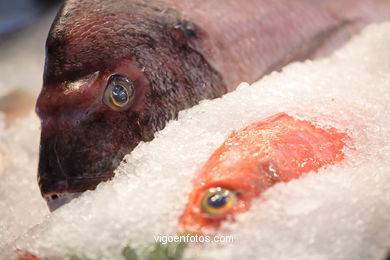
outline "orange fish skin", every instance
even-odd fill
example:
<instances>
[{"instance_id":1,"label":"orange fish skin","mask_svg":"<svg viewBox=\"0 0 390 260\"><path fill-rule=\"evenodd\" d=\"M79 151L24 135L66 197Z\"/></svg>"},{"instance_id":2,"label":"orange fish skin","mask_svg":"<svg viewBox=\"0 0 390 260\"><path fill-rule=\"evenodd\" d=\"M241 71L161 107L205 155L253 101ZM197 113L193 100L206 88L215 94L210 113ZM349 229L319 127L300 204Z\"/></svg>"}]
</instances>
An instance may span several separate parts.
<instances>
[{"instance_id":1,"label":"orange fish skin","mask_svg":"<svg viewBox=\"0 0 390 260\"><path fill-rule=\"evenodd\" d=\"M184 212L179 221L183 229L187 232L198 232L204 228L215 229L220 226L221 221L232 218L237 213L247 211L250 207L252 198L259 196L265 190L279 182L286 182L299 177L304 173L315 171L324 166L333 164L344 159L343 149L345 145L344 139L348 138L347 134L340 132L336 129L331 127L325 129L317 127L308 121L296 119L284 113L280 113L263 120L253 123L238 131L234 131L212 155L197 175L194 181L194 187L189 196L189 201ZM231 190L236 194L236 202L229 211L221 216L211 217L204 213L201 207L202 200L209 189L214 187L219 187Z\"/></svg>"},{"instance_id":2,"label":"orange fish skin","mask_svg":"<svg viewBox=\"0 0 390 260\"><path fill-rule=\"evenodd\" d=\"M16 259L21 260L39 260L39 258L32 254L27 251L18 249L16 250L17 256L18 258Z\"/></svg>"}]
</instances>

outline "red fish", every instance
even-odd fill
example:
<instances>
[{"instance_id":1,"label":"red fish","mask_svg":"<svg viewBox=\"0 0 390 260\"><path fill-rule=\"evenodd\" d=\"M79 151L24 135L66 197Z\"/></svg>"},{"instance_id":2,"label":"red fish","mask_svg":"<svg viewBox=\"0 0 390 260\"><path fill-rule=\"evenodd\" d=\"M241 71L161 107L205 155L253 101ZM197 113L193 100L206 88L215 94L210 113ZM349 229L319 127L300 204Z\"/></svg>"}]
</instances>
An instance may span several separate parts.
<instances>
[{"instance_id":1,"label":"red fish","mask_svg":"<svg viewBox=\"0 0 390 260\"><path fill-rule=\"evenodd\" d=\"M39 258L25 250L17 249L16 251L17 255L17 259L20 260L39 260Z\"/></svg>"},{"instance_id":2,"label":"red fish","mask_svg":"<svg viewBox=\"0 0 390 260\"><path fill-rule=\"evenodd\" d=\"M198 231L204 228L218 228L222 220L230 219L237 213L247 211L250 207L252 199L258 196L267 189L279 182L286 182L298 178L304 173L315 171L324 166L336 163L344 158L343 150L347 134L338 131L334 128L320 128L307 121L296 119L284 113L281 113L251 124L238 131L234 131L212 155L195 178L194 187L189 197L189 201L184 213L180 219L180 223L186 231Z\"/></svg>"},{"instance_id":3,"label":"red fish","mask_svg":"<svg viewBox=\"0 0 390 260\"><path fill-rule=\"evenodd\" d=\"M130 153L140 142L152 140L155 132L163 128L168 121L177 117L179 111L196 105L200 100L216 98L235 89L242 80L251 83L272 71L277 70L292 61L314 58L330 53L369 23L390 19L390 2L386 0L244 0L201 0L187 1L165 0L157 1L135 0L66 0L51 28L46 44L46 60L43 87L37 102L37 112L41 120L42 128L38 177L41 192L53 210L88 189L93 189L100 183L113 177L115 169L126 154Z\"/></svg>"}]
</instances>

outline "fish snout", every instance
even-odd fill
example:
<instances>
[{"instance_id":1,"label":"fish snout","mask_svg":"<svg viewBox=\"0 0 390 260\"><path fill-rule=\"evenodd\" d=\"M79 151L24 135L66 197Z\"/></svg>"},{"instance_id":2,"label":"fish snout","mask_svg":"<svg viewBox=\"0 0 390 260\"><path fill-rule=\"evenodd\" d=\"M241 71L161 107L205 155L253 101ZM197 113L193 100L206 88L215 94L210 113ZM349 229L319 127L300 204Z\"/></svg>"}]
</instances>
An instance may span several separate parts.
<instances>
[{"instance_id":1,"label":"fish snout","mask_svg":"<svg viewBox=\"0 0 390 260\"><path fill-rule=\"evenodd\" d=\"M111 149L113 144L109 143L107 148L100 140L104 140L104 137L94 131L93 126L91 132L86 129L86 133L82 133L80 129L67 127L63 127L64 124L45 123L42 124L42 130L38 170L38 180L41 193L49 205L50 210L54 210L74 198L76 194L80 194L87 190L94 190L99 183L109 180L113 177L115 168L120 162L120 158L118 158L117 150Z\"/></svg>"},{"instance_id":2,"label":"fish snout","mask_svg":"<svg viewBox=\"0 0 390 260\"><path fill-rule=\"evenodd\" d=\"M61 131L57 131L58 135L51 135L44 131L41 139L38 169L38 180L41 193L47 202L50 210L52 211L65 204L78 196L85 191L89 190L93 190L102 182L110 180L114 175L114 171L128 151L127 147L121 148L120 146L116 147L114 142L101 142L98 138L104 140L105 137L99 134L97 139L94 138L93 134L87 133L83 135L79 133L75 133L68 129L68 132L74 135L62 134Z\"/></svg>"},{"instance_id":3,"label":"fish snout","mask_svg":"<svg viewBox=\"0 0 390 260\"><path fill-rule=\"evenodd\" d=\"M82 193L83 192L69 193L65 192L63 193L48 193L44 195L43 196L46 201L50 211L53 211L74 199L75 198L79 197Z\"/></svg>"},{"instance_id":4,"label":"fish snout","mask_svg":"<svg viewBox=\"0 0 390 260\"><path fill-rule=\"evenodd\" d=\"M82 192L68 192L69 184L67 180L59 179L57 180L39 179L39 187L40 185L42 195L45 200L46 201L50 211L54 211L61 206L69 202L73 199L79 196Z\"/></svg>"},{"instance_id":5,"label":"fish snout","mask_svg":"<svg viewBox=\"0 0 390 260\"><path fill-rule=\"evenodd\" d=\"M78 197L85 191L94 189L100 182L106 181L110 179L110 174L105 177L97 178L74 178L64 179L42 178L38 178L38 180L42 196L46 201L50 211L53 211L65 204Z\"/></svg>"}]
</instances>

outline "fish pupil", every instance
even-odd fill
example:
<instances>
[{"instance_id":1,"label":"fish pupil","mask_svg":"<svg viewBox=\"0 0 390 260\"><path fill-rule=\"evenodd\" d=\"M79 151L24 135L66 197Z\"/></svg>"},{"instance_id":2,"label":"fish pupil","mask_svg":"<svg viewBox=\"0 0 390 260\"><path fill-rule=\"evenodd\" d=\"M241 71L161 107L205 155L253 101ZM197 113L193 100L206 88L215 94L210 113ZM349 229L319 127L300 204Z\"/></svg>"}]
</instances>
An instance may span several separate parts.
<instances>
[{"instance_id":1,"label":"fish pupil","mask_svg":"<svg viewBox=\"0 0 390 260\"><path fill-rule=\"evenodd\" d=\"M114 85L112 89L112 98L119 103L126 103L128 100L128 94L126 90L123 86L119 85Z\"/></svg>"},{"instance_id":2,"label":"fish pupil","mask_svg":"<svg viewBox=\"0 0 390 260\"><path fill-rule=\"evenodd\" d=\"M218 194L218 193L208 198L208 203L211 207L218 208L223 207L227 202L227 196L224 194Z\"/></svg>"}]
</instances>

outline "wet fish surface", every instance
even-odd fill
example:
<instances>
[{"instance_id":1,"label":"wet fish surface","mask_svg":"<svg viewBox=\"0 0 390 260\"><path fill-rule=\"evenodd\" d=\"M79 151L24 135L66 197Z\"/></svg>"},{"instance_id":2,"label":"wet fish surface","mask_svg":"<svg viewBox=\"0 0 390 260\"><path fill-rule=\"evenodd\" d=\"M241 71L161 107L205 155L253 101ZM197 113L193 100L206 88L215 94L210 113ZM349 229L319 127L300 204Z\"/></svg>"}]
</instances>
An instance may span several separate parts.
<instances>
[{"instance_id":1,"label":"wet fish surface","mask_svg":"<svg viewBox=\"0 0 390 260\"><path fill-rule=\"evenodd\" d=\"M217 98L234 89L242 81L253 82L271 71L277 70L292 61L323 56L334 50L369 23L388 19L390 15L390 2L383 0L326 0L322 1L310 0L283 1L260 0L235 1L231 0L201 1L184 1L164 0L160 1L122 0L69 0L64 3L53 24L46 43L46 60L43 87L37 102L37 110L42 126L38 180L42 194L52 211L86 190L95 189L100 182L108 180L114 176L114 170L126 154L130 153L139 142L152 140L155 132L163 128L168 121L177 117L179 111L196 105L200 100Z\"/></svg>"},{"instance_id":2,"label":"wet fish surface","mask_svg":"<svg viewBox=\"0 0 390 260\"><path fill-rule=\"evenodd\" d=\"M303 174L312 171L316 171L322 167L336 163L344 159L343 149L348 138L347 134L343 133L332 127L321 128L308 121L296 119L284 113L280 113L252 124L238 131L234 131L214 153L207 161L194 180L194 187L189 196L189 200L184 213L180 218L181 227L187 232L197 232L207 229L215 229L219 227L221 222L225 220L232 220L235 214L249 210L253 199L260 196L263 192L277 183L284 182L299 178Z\"/></svg>"}]
</instances>

